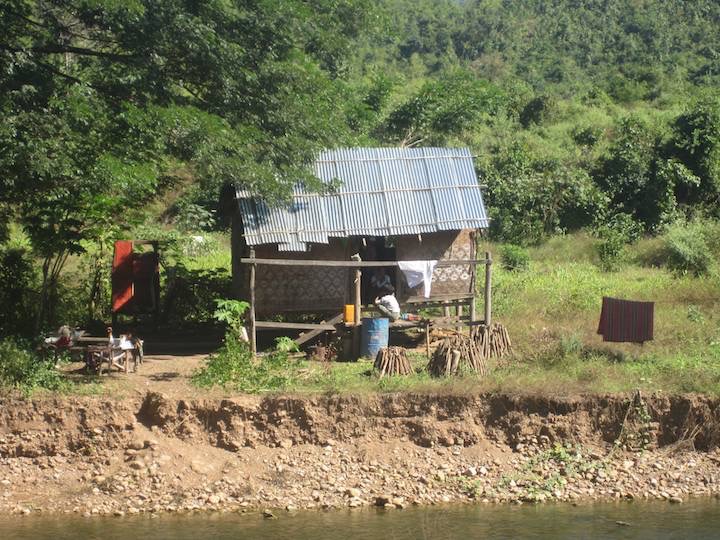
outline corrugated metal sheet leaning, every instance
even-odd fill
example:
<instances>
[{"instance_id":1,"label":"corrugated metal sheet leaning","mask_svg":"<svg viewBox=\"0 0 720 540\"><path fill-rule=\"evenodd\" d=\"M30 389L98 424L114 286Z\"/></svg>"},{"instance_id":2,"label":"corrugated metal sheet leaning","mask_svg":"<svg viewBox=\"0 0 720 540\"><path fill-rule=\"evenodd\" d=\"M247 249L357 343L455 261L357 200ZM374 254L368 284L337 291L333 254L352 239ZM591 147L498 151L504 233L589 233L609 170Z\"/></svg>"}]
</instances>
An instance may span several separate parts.
<instances>
[{"instance_id":1,"label":"corrugated metal sheet leaning","mask_svg":"<svg viewBox=\"0 0 720 540\"><path fill-rule=\"evenodd\" d=\"M336 193L325 195L307 193L300 187L295 188L292 203L286 207L271 207L238 188L237 197L244 227L244 235L248 245L277 244L280 251L306 251L309 243L327 244L330 237L373 236L393 236L428 233L437 231L487 228L489 223L470 151L466 148L353 148L323 151L315 162L315 173L324 182L340 179L341 185Z\"/></svg>"}]
</instances>

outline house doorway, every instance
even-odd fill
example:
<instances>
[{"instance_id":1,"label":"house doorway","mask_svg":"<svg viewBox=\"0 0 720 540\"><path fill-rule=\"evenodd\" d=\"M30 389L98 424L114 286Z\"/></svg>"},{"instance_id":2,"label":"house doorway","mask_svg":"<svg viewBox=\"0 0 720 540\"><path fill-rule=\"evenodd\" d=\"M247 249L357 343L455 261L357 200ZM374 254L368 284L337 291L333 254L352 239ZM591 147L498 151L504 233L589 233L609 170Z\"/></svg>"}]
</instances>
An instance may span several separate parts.
<instances>
[{"instance_id":1,"label":"house doorway","mask_svg":"<svg viewBox=\"0 0 720 540\"><path fill-rule=\"evenodd\" d=\"M383 284L389 284L396 289L397 279L397 268L394 264L386 267L366 268L362 270L362 300L363 304L372 304L377 296L381 295ZM375 237L367 237L360 252L361 257L363 261L396 261L396 249L392 239L385 237L377 236Z\"/></svg>"}]
</instances>

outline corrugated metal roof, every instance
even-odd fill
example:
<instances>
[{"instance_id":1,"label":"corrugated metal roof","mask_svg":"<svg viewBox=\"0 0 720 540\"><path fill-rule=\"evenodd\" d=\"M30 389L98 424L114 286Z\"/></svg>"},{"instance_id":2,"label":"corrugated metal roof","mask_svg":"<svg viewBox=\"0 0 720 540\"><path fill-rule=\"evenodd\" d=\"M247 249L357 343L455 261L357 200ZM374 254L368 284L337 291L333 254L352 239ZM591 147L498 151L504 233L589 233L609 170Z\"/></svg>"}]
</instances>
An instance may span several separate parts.
<instances>
[{"instance_id":1,"label":"corrugated metal roof","mask_svg":"<svg viewBox=\"0 0 720 540\"><path fill-rule=\"evenodd\" d=\"M247 243L253 245L277 243L280 251L306 251L308 243L328 243L330 237L369 236L390 236L427 233L436 231L487 228L489 223L470 152L468 148L353 148L323 151L314 164L316 176L325 182L340 180L341 184L336 192L325 195L305 192L300 186L295 188L292 201L287 207L271 207L238 188L237 195Z\"/></svg>"}]
</instances>

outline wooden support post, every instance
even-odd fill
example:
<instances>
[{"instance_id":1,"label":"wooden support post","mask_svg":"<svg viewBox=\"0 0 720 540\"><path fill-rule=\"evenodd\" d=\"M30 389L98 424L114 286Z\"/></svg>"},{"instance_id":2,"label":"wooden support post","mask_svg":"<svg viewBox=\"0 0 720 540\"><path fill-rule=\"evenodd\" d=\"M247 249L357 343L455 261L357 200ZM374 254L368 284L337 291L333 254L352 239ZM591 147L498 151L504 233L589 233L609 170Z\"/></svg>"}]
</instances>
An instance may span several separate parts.
<instances>
[{"instance_id":1,"label":"wooden support post","mask_svg":"<svg viewBox=\"0 0 720 540\"><path fill-rule=\"evenodd\" d=\"M256 303L255 290L256 264L251 264L250 269L250 281L249 285L250 291L250 310L249 314L250 336L249 335L250 341L251 352L254 358L257 351L257 330L256 326L255 303ZM250 249L250 257L254 259L255 255L254 249Z\"/></svg>"},{"instance_id":2,"label":"wooden support post","mask_svg":"<svg viewBox=\"0 0 720 540\"><path fill-rule=\"evenodd\" d=\"M431 357L430 354L430 321L428 320L425 324L425 330L426 352L426 357L428 361L429 361Z\"/></svg>"},{"instance_id":3,"label":"wooden support post","mask_svg":"<svg viewBox=\"0 0 720 540\"><path fill-rule=\"evenodd\" d=\"M352 347L354 359L358 358L360 354L360 342L361 320L361 316L362 292L361 288L362 276L362 271L358 267L354 272L354 323L352 341Z\"/></svg>"},{"instance_id":4,"label":"wooden support post","mask_svg":"<svg viewBox=\"0 0 720 540\"><path fill-rule=\"evenodd\" d=\"M354 286L355 284L354 301L354 319L355 325L359 325L361 320L361 296L362 292L361 289L362 273L360 269L356 269L355 271Z\"/></svg>"},{"instance_id":5,"label":"wooden support post","mask_svg":"<svg viewBox=\"0 0 720 540\"><path fill-rule=\"evenodd\" d=\"M456 315L459 321L463 314L463 308L461 304L456 305ZM456 331L461 332L463 329L462 323L461 323L456 327Z\"/></svg>"},{"instance_id":6,"label":"wooden support post","mask_svg":"<svg viewBox=\"0 0 720 540\"><path fill-rule=\"evenodd\" d=\"M492 261L490 252L486 252L485 281L484 302L485 300L484 309L484 320L486 327L490 328L491 322L491 296L492 292L491 287L492 266Z\"/></svg>"}]
</instances>

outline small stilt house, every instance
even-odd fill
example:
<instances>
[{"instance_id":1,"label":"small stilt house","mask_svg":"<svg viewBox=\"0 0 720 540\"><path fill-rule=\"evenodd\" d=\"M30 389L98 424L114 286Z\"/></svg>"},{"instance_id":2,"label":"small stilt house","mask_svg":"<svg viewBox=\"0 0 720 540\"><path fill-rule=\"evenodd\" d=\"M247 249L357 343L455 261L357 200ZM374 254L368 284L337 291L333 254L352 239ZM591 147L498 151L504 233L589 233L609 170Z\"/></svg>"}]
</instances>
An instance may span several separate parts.
<instances>
[{"instance_id":1,"label":"small stilt house","mask_svg":"<svg viewBox=\"0 0 720 540\"><path fill-rule=\"evenodd\" d=\"M337 321L345 305L371 303L370 277L377 267L384 266L401 305L407 309L424 305L469 306L468 314L474 319L476 243L477 232L488 227L488 219L470 151L466 148L352 148L323 151L316 159L313 172L323 181L339 183L340 187L326 194L310 193L299 187L295 189L291 203L285 206L271 206L238 188L236 194L238 204L232 228L233 282L237 297L252 300L253 318L280 314L324 314L327 321ZM422 283L410 285L397 261L435 261L428 292ZM297 329L308 325L288 325Z\"/></svg>"}]
</instances>

